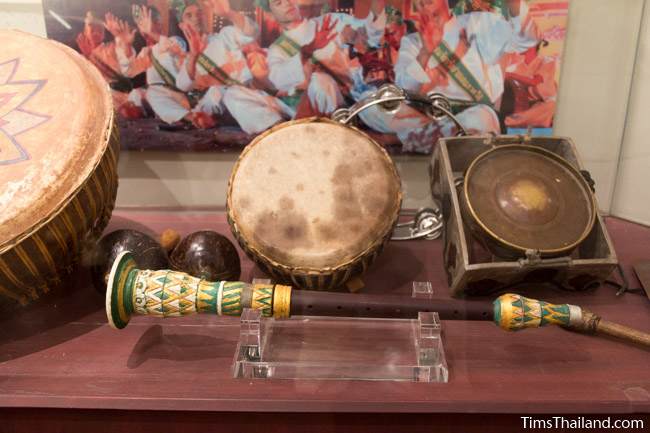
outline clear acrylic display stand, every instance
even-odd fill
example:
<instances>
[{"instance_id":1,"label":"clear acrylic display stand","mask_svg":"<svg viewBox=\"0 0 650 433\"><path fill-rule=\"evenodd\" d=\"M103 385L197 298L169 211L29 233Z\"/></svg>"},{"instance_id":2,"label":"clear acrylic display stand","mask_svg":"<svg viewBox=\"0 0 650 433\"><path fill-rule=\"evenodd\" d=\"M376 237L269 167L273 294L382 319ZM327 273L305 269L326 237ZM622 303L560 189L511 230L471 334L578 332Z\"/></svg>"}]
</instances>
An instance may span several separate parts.
<instances>
[{"instance_id":1,"label":"clear acrylic display stand","mask_svg":"<svg viewBox=\"0 0 650 433\"><path fill-rule=\"evenodd\" d=\"M377 380L431 382L448 382L448 372L441 335L441 325L437 312L420 312L418 319L387 319L308 316L297 316L286 319L263 318L258 310L245 309L241 317L240 336L233 367L234 378L263 379L327 379L350 380ZM413 286L413 296L426 297L431 295L431 284L415 282Z\"/></svg>"}]
</instances>

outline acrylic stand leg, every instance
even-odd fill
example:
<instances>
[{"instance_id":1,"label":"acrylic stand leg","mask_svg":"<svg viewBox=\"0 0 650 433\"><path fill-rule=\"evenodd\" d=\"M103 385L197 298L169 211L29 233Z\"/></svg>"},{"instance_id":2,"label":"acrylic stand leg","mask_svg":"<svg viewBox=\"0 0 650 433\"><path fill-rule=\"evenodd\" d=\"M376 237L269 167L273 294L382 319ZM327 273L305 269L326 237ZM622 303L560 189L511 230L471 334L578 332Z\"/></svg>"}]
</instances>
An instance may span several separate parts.
<instances>
[{"instance_id":1,"label":"acrylic stand leg","mask_svg":"<svg viewBox=\"0 0 650 433\"><path fill-rule=\"evenodd\" d=\"M432 299L433 295L433 291L432 286L430 282L413 282L412 287L412 298L428 299Z\"/></svg>"},{"instance_id":2,"label":"acrylic stand leg","mask_svg":"<svg viewBox=\"0 0 650 433\"><path fill-rule=\"evenodd\" d=\"M416 381L427 382L448 382L448 372L441 334L441 324L437 312L420 312L418 315L418 325L415 342L418 353L418 364L421 368L418 369L419 376Z\"/></svg>"},{"instance_id":3,"label":"acrylic stand leg","mask_svg":"<svg viewBox=\"0 0 650 433\"><path fill-rule=\"evenodd\" d=\"M269 323L264 320L260 310L254 309L244 309L240 318L240 334L238 347L233 366L234 377L251 377L264 378L268 376L268 369L266 365L260 362L263 355L265 342L268 341L265 329ZM267 284L272 281L268 279L253 279L252 284ZM238 359L244 360L244 362L237 362ZM241 368L247 371L236 371Z\"/></svg>"}]
</instances>

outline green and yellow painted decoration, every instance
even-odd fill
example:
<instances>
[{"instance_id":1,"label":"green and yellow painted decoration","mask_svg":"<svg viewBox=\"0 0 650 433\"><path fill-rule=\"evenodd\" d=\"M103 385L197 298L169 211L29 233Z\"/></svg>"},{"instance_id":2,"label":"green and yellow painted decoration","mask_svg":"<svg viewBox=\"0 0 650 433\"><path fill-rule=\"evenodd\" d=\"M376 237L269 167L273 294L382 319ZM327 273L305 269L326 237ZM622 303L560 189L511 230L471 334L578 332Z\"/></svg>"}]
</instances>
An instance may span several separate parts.
<instances>
[{"instance_id":1,"label":"green and yellow painted decoration","mask_svg":"<svg viewBox=\"0 0 650 433\"><path fill-rule=\"evenodd\" d=\"M124 251L114 262L108 281L106 300L106 307L110 325L118 329L124 328L128 323L132 314L146 315L162 317L176 317L199 313L240 316L244 308L261 309L263 316L288 317L289 313L291 287L262 284L253 285L241 282L231 282L221 281L211 282L191 276L185 273L168 270L153 271L137 269L135 261L130 253Z\"/></svg>"},{"instance_id":2,"label":"green and yellow painted decoration","mask_svg":"<svg viewBox=\"0 0 650 433\"><path fill-rule=\"evenodd\" d=\"M505 294L494 300L494 322L504 330L515 331L527 328L541 327L546 325L553 324L566 327L577 321L582 321L582 312L580 307L568 304L553 304L533 299L527 298L517 294Z\"/></svg>"}]
</instances>

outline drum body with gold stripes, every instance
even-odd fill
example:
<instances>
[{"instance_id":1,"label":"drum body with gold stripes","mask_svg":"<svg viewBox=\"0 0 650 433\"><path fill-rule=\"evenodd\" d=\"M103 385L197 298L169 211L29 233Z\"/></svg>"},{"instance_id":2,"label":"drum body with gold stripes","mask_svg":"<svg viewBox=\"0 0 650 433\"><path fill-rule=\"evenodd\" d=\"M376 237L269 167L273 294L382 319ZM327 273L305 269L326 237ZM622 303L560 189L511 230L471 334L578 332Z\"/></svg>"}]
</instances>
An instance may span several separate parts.
<instances>
[{"instance_id":1,"label":"drum body with gold stripes","mask_svg":"<svg viewBox=\"0 0 650 433\"><path fill-rule=\"evenodd\" d=\"M19 32L0 30L2 45L0 52L0 210L0 310L12 309L30 303L61 282L78 261L83 248L99 236L109 220L114 205L117 188L117 162L119 143L110 90L98 71L80 55L61 44Z\"/></svg>"},{"instance_id":2,"label":"drum body with gold stripes","mask_svg":"<svg viewBox=\"0 0 650 433\"><path fill-rule=\"evenodd\" d=\"M343 285L351 278L362 274L376 258L388 240L398 217L401 204L400 180L396 168L385 150L363 132L327 119L310 118L283 123L256 137L243 151L232 172L227 198L228 218L233 233L241 246L251 258L277 282L286 282L301 288L328 290Z\"/></svg>"}]
</instances>

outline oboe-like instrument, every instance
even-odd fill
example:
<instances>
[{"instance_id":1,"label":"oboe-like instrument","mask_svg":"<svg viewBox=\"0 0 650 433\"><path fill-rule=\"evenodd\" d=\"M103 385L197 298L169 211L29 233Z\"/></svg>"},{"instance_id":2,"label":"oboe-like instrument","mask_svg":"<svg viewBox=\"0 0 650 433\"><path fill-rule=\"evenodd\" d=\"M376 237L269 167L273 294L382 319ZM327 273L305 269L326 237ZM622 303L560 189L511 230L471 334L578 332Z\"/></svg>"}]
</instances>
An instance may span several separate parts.
<instances>
[{"instance_id":1,"label":"oboe-like instrument","mask_svg":"<svg viewBox=\"0 0 650 433\"><path fill-rule=\"evenodd\" d=\"M493 303L472 301L421 299L402 296L351 294L297 290L285 285L221 281L208 281L185 273L168 270L139 270L130 252L123 252L115 260L108 278L106 297L106 308L109 324L116 329L125 328L133 314L167 317L176 317L199 313L239 316L245 307L260 310L264 317L287 318L292 315L318 315L360 317L395 317L415 318L421 311L437 311L441 319L491 320L504 330L513 331L552 324L583 333L605 334L650 347L650 335L625 326L603 320L598 316L575 305L565 304L553 304L513 294L500 295Z\"/></svg>"}]
</instances>

